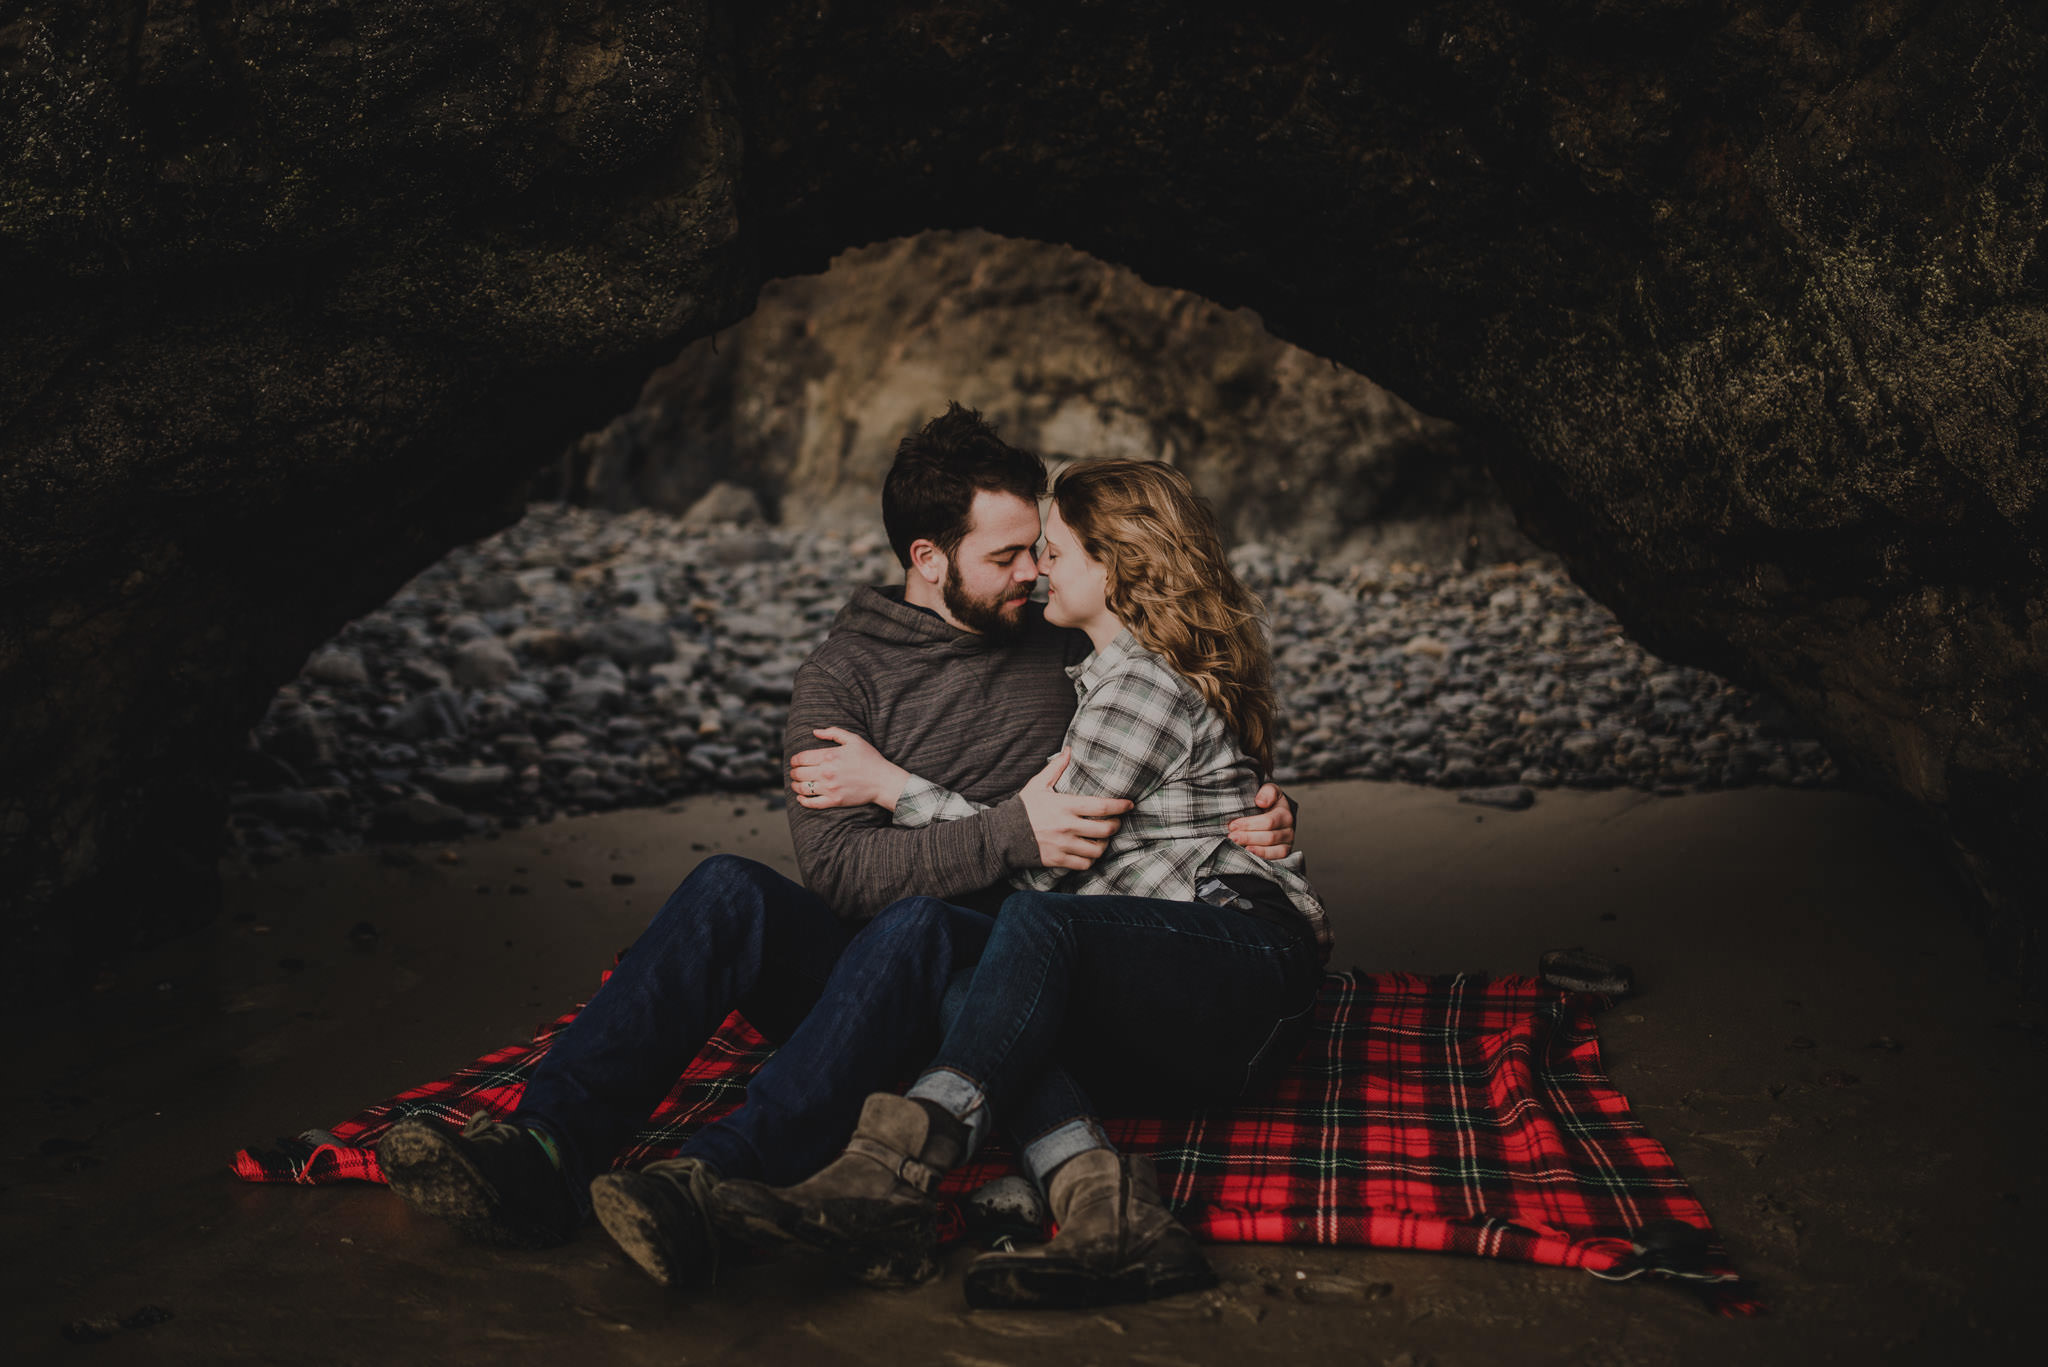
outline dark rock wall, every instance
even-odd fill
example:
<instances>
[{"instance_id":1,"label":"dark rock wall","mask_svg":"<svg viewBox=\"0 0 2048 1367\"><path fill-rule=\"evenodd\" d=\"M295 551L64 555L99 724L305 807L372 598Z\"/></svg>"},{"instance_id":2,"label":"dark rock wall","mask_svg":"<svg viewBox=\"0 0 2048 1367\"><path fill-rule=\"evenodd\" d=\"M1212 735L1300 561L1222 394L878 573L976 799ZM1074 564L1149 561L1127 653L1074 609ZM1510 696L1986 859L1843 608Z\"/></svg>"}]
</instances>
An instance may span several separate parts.
<instances>
[{"instance_id":1,"label":"dark rock wall","mask_svg":"<svg viewBox=\"0 0 2048 1367\"><path fill-rule=\"evenodd\" d=\"M737 112L702 11L662 4L533 6L304 3L275 5L9 6L0 22L0 320L0 583L0 890L13 964L26 974L74 941L106 947L207 913L226 769L250 720L318 642L454 544L517 517L533 460L623 409L682 329L730 324L750 306L754 274L735 219Z\"/></svg>"},{"instance_id":2,"label":"dark rock wall","mask_svg":"<svg viewBox=\"0 0 2048 1367\"><path fill-rule=\"evenodd\" d=\"M16 929L164 914L116 894L146 882L177 802L200 803L263 697L303 652L442 548L501 515L530 469L625 405L653 365L746 312L761 277L819 270L844 247L936 226L1066 242L1163 284L1255 309L1278 336L1352 367L1474 436L1523 522L1653 649L1778 691L1815 726L1851 773L1910 802L1952 843L2013 954L2031 953L2048 813L2048 469L2044 469L2048 18L2021 3L1747 4L1648 0L1227 10L1180 4L404 4L154 4L113 15L45 1L0 13L0 366L0 718L0 882Z\"/></svg>"},{"instance_id":3,"label":"dark rock wall","mask_svg":"<svg viewBox=\"0 0 2048 1367\"><path fill-rule=\"evenodd\" d=\"M948 397L977 408L1013 440L1055 462L1104 455L1166 460L1185 470L1221 515L1233 542L1266 541L1327 560L1505 561L1532 555L1472 444L1452 424L1425 416L1358 373L1275 339L1249 310L1230 310L1055 244L941 230L843 252L825 273L769 281L751 315L735 328L694 342L650 379L638 404L565 457L563 494L612 511L647 506L683 513L716 482L744 479L783 526L880 530L880 488L900 438Z\"/></svg>"}]
</instances>

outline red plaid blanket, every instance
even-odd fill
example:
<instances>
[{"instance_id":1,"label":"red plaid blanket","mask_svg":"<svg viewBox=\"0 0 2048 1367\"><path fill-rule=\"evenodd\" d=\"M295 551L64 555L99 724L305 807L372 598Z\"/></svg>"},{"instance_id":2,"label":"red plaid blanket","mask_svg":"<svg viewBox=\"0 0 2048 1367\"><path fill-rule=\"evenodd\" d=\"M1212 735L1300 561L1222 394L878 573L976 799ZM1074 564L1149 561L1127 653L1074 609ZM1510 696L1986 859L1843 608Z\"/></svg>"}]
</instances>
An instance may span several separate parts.
<instances>
[{"instance_id":1,"label":"red plaid blanket","mask_svg":"<svg viewBox=\"0 0 2048 1367\"><path fill-rule=\"evenodd\" d=\"M1709 1222L1662 1146L1645 1133L1602 1070L1590 999L1517 977L1332 974L1324 984L1313 1032L1296 1063L1264 1100L1229 1111L1114 1119L1108 1127L1118 1145L1153 1156L1170 1203L1197 1235L1213 1241L1341 1244L1451 1252L1579 1268L1610 1277L1627 1276L1639 1264L1631 1237L1659 1221L1677 1221L1711 1235ZM574 1012L541 1029L531 1041L496 1050L457 1072L370 1107L336 1127L235 1155L235 1175L257 1182L382 1181L373 1146L393 1122L422 1115L458 1128L472 1112L511 1113L535 1064ZM615 1165L629 1168L673 1154L692 1131L739 1104L751 1073L773 1048L735 1013L702 1051ZM1713 1239L1690 1282L1721 1313L1752 1313L1759 1308ZM945 1192L961 1196L1011 1168L1007 1154L988 1149L976 1162L949 1175Z\"/></svg>"}]
</instances>

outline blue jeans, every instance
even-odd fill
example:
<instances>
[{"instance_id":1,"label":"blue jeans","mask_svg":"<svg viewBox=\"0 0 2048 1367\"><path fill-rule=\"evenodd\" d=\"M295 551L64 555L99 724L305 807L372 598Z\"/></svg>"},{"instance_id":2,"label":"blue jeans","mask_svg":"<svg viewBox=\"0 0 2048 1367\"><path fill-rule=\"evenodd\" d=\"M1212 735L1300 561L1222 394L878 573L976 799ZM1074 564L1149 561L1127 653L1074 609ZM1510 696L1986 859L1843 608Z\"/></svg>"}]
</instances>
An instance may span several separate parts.
<instances>
[{"instance_id":1,"label":"blue jeans","mask_svg":"<svg viewBox=\"0 0 2048 1367\"><path fill-rule=\"evenodd\" d=\"M558 1142L570 1186L586 1201L589 1180L608 1167L730 1011L737 1009L779 1048L751 1080L742 1108L693 1135L681 1152L708 1160L726 1176L783 1184L807 1177L842 1147L869 1092L891 1088L929 1056L939 1036L940 1005L954 972L977 959L993 922L986 915L921 896L897 901L864 926L842 920L808 890L763 865L731 854L706 858L677 888L615 970L539 1063L512 1121L544 1130Z\"/></svg>"},{"instance_id":2,"label":"blue jeans","mask_svg":"<svg viewBox=\"0 0 2048 1367\"><path fill-rule=\"evenodd\" d=\"M967 988L952 997L944 1043L910 1094L930 1099L966 1120L978 1140L994 1117L1025 1148L1027 1165L1040 1179L1071 1153L1103 1144L1085 1088L1115 1106L1178 1109L1232 1104L1260 1088L1289 1063L1306 1035L1322 976L1321 962L1305 931L1226 907L1121 896L1080 896L1030 891L1007 898ZM1051 1061L1064 1061L1073 1079Z\"/></svg>"}]
</instances>

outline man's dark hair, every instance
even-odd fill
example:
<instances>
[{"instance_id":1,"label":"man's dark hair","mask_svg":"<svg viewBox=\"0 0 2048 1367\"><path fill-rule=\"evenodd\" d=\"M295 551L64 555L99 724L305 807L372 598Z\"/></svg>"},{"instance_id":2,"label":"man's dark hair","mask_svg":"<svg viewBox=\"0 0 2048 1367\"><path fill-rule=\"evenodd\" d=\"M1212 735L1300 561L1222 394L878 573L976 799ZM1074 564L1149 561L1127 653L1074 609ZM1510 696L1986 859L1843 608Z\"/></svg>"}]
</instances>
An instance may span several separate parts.
<instances>
[{"instance_id":1,"label":"man's dark hair","mask_svg":"<svg viewBox=\"0 0 2048 1367\"><path fill-rule=\"evenodd\" d=\"M1046 494L1046 469L1036 454L1003 443L977 412L952 401L944 413L901 442L883 489L883 515L892 547L905 568L910 565L910 549L915 540L930 539L950 558L968 531L974 497L981 490L1009 493L1034 504Z\"/></svg>"}]
</instances>

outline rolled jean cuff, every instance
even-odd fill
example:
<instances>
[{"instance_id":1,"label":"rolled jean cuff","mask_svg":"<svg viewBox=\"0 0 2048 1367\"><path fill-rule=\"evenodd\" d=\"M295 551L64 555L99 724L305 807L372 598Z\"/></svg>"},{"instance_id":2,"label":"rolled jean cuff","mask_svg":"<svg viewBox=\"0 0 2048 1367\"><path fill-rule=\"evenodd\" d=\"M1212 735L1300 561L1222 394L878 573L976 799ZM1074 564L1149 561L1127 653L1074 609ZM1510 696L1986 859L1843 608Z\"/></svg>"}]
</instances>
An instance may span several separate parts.
<instances>
[{"instance_id":1,"label":"rolled jean cuff","mask_svg":"<svg viewBox=\"0 0 2048 1367\"><path fill-rule=\"evenodd\" d=\"M1092 1118L1083 1117L1068 1122L1031 1141L1023 1150L1022 1159L1028 1173L1043 1192L1053 1171L1069 1159L1083 1152L1111 1147L1100 1127Z\"/></svg>"},{"instance_id":2,"label":"rolled jean cuff","mask_svg":"<svg viewBox=\"0 0 2048 1367\"><path fill-rule=\"evenodd\" d=\"M985 1094L980 1086L963 1075L949 1069L935 1068L919 1077L905 1094L908 1099L920 1099L932 1102L963 1122L969 1131L969 1154L978 1150L988 1128L989 1116Z\"/></svg>"}]
</instances>

